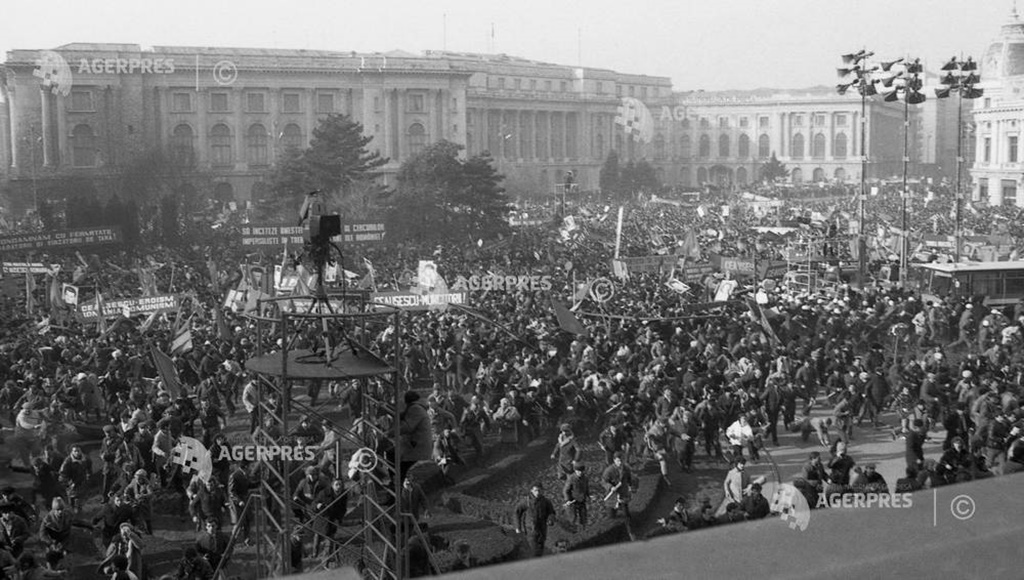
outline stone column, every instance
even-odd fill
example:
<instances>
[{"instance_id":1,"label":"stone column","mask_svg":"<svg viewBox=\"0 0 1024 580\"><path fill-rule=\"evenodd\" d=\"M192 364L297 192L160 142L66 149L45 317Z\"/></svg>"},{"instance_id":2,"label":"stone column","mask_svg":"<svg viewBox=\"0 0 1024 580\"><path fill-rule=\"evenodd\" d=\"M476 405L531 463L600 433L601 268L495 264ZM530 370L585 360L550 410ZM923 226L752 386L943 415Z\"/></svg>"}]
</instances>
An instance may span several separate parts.
<instances>
[{"instance_id":1,"label":"stone column","mask_svg":"<svg viewBox=\"0 0 1024 580\"><path fill-rule=\"evenodd\" d=\"M407 155L407 135L408 129L405 122L406 96L406 89L397 89L395 92L396 97L397 117L397 141L398 161L405 162Z\"/></svg>"},{"instance_id":2,"label":"stone column","mask_svg":"<svg viewBox=\"0 0 1024 580\"><path fill-rule=\"evenodd\" d=\"M53 166L52 146L52 136L53 130L51 93L44 87L40 87L41 111L41 131L42 143L43 163L44 167L49 167Z\"/></svg>"},{"instance_id":3,"label":"stone column","mask_svg":"<svg viewBox=\"0 0 1024 580\"><path fill-rule=\"evenodd\" d=\"M245 138L244 115L243 111L247 105L245 101L245 93L239 89L233 89L233 95L237 98L238 105L235 109L234 118L234 165L236 170L240 170L244 168L248 161L247 156L247 151L245 145Z\"/></svg>"},{"instance_id":4,"label":"stone column","mask_svg":"<svg viewBox=\"0 0 1024 580\"><path fill-rule=\"evenodd\" d=\"M11 87L4 87L4 93L8 105L9 123L8 131L9 129L10 165L12 169L17 169L19 165L19 146L18 142L19 134L19 128L18 111L16 103L17 92Z\"/></svg>"},{"instance_id":5,"label":"stone column","mask_svg":"<svg viewBox=\"0 0 1024 580\"><path fill-rule=\"evenodd\" d=\"M209 130L207 118L208 100L208 93L204 90L200 90L197 94L197 101L196 105L197 117L197 123L195 129L195 135L198 142L194 144L195 150L195 159L196 167L208 167L208 155L207 138Z\"/></svg>"},{"instance_id":6,"label":"stone column","mask_svg":"<svg viewBox=\"0 0 1024 580\"><path fill-rule=\"evenodd\" d=\"M70 152L68 148L68 132L66 110L66 98L59 93L56 97L57 146L56 163L59 165L67 165L70 158Z\"/></svg>"},{"instance_id":7,"label":"stone column","mask_svg":"<svg viewBox=\"0 0 1024 580\"><path fill-rule=\"evenodd\" d=\"M554 127L554 122L553 118L555 113L549 110L546 114L547 118L546 129L546 145L547 155L549 162L553 162L556 155Z\"/></svg>"}]
</instances>

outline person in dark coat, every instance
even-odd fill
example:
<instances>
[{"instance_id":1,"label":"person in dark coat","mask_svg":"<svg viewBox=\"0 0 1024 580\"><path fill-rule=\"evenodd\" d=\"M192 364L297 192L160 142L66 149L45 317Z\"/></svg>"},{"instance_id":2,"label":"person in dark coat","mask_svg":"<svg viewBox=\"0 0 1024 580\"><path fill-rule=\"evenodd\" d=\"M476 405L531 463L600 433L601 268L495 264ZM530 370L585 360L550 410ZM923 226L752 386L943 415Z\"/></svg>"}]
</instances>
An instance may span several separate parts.
<instances>
[{"instance_id":1,"label":"person in dark coat","mask_svg":"<svg viewBox=\"0 0 1024 580\"><path fill-rule=\"evenodd\" d=\"M913 467L918 470L923 465L924 459L923 445L925 440L924 423L921 419L915 419L913 423L913 427L906 435L906 453L905 455L907 467Z\"/></svg>"},{"instance_id":2,"label":"person in dark coat","mask_svg":"<svg viewBox=\"0 0 1024 580\"><path fill-rule=\"evenodd\" d=\"M761 483L755 483L751 484L749 493L745 494L741 506L742 511L746 514L747 519L762 519L770 513L770 506L767 499L763 496Z\"/></svg>"},{"instance_id":3,"label":"person in dark coat","mask_svg":"<svg viewBox=\"0 0 1024 580\"><path fill-rule=\"evenodd\" d=\"M432 460L433 442L433 435L430 419L426 409L421 402L420 394L414 391L409 391L404 394L405 410L400 414L401 428L400 464L399 478L403 479L410 468L420 461L428 461Z\"/></svg>"},{"instance_id":4,"label":"person in dark coat","mask_svg":"<svg viewBox=\"0 0 1024 580\"><path fill-rule=\"evenodd\" d=\"M555 509L551 501L542 494L542 483L538 482L531 487L530 496L519 503L516 508L517 533L523 533L526 527L527 514L532 525L532 540L535 557L543 556L547 536L548 526L556 517Z\"/></svg>"},{"instance_id":5,"label":"person in dark coat","mask_svg":"<svg viewBox=\"0 0 1024 580\"><path fill-rule=\"evenodd\" d=\"M212 569L216 570L220 564L228 546L228 539L226 535L218 531L218 521L212 518L205 521L204 530L199 533L195 541L195 548L200 556L206 559Z\"/></svg>"},{"instance_id":6,"label":"person in dark coat","mask_svg":"<svg viewBox=\"0 0 1024 580\"><path fill-rule=\"evenodd\" d=\"M584 463L577 461L573 465L574 472L567 477L563 490L563 496L566 508L570 516L570 521L582 527L586 527L588 520L588 504L590 492L589 481Z\"/></svg>"},{"instance_id":7,"label":"person in dark coat","mask_svg":"<svg viewBox=\"0 0 1024 580\"><path fill-rule=\"evenodd\" d=\"M327 547L327 552L331 551L331 544L322 538L333 538L342 524L348 508L348 493L341 478L335 478L329 486L320 491L316 498L315 509L320 516L316 521L314 526L315 530L312 549L314 557L319 557L320 542L324 542Z\"/></svg>"}]
</instances>

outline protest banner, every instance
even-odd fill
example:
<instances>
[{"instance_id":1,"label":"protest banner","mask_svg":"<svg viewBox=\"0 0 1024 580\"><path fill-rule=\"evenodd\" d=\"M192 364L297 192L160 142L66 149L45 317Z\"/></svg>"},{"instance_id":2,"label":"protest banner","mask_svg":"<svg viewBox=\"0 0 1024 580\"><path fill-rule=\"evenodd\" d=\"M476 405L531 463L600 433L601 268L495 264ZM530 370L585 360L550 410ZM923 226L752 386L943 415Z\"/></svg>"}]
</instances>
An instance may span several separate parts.
<instances>
[{"instance_id":1,"label":"protest banner","mask_svg":"<svg viewBox=\"0 0 1024 580\"><path fill-rule=\"evenodd\" d=\"M655 255L636 257L620 257L618 260L626 269L630 275L649 273L658 273L662 271L668 272L677 265L680 257L673 255L668 254L664 255Z\"/></svg>"},{"instance_id":2,"label":"protest banner","mask_svg":"<svg viewBox=\"0 0 1024 580\"><path fill-rule=\"evenodd\" d=\"M41 263L33 262L2 262L0 266L4 275L25 274L25 273L38 274L50 274L60 270L60 265L58 264L47 266Z\"/></svg>"},{"instance_id":3,"label":"protest banner","mask_svg":"<svg viewBox=\"0 0 1024 580\"><path fill-rule=\"evenodd\" d=\"M304 237L305 227L284 224L261 223L257 224L247 224L241 227L241 242L243 246L272 249L279 249L287 245L296 248L301 248L304 243ZM331 241L335 243L349 243L380 242L384 240L385 228L384 223L374 222L361 222L342 222L342 234L332 237Z\"/></svg>"},{"instance_id":4,"label":"protest banner","mask_svg":"<svg viewBox=\"0 0 1024 580\"><path fill-rule=\"evenodd\" d=\"M122 240L121 230L117 227L97 227L47 232L39 232L27 234L0 237L0 252L26 251L72 247L76 249L85 246L118 243Z\"/></svg>"},{"instance_id":5,"label":"protest banner","mask_svg":"<svg viewBox=\"0 0 1024 580\"><path fill-rule=\"evenodd\" d=\"M468 305L468 292L453 292L430 294L419 294L411 292L381 292L371 294L371 302L396 307L411 311L424 311L445 306L449 304ZM376 305L374 309L381 310Z\"/></svg>"},{"instance_id":6,"label":"protest banner","mask_svg":"<svg viewBox=\"0 0 1024 580\"><path fill-rule=\"evenodd\" d=\"M140 314L149 314L155 312L168 312L177 310L180 305L180 297L176 294L109 300L102 301L103 318L113 318L124 315L126 307L128 313L132 316ZM84 321L91 321L98 319L98 311L96 301L90 301L79 305L80 318Z\"/></svg>"}]
</instances>

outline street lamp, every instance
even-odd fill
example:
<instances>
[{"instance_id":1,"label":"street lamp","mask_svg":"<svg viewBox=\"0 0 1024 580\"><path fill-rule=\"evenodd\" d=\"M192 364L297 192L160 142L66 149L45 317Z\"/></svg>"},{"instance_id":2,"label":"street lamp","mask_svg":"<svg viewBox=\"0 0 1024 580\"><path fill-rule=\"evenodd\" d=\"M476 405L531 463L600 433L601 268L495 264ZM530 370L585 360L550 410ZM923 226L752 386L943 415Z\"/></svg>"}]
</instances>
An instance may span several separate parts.
<instances>
[{"instance_id":1,"label":"street lamp","mask_svg":"<svg viewBox=\"0 0 1024 580\"><path fill-rule=\"evenodd\" d=\"M923 72L923 66L918 58L911 61L907 59L896 63L898 68L891 78L882 81L886 87L892 86L892 90L884 95L884 101L889 102L894 102L902 99L904 106L904 120L903 175L901 196L902 200L902 220L900 266L899 278L901 287L905 287L907 279L909 233L908 229L907 202L909 195L907 182L909 165L909 132L910 128L909 111L909 106L923 103L926 99L926 95L920 91L923 85L920 76Z\"/></svg>"},{"instance_id":2,"label":"street lamp","mask_svg":"<svg viewBox=\"0 0 1024 580\"><path fill-rule=\"evenodd\" d=\"M841 83L836 86L838 94L844 95L852 86L856 87L861 96L860 137L860 154L861 168L860 177L861 183L859 201L858 254L858 272L860 283L863 287L866 277L866 269L867 259L865 229L865 213L867 160L865 140L866 130L866 107L867 97L878 94L875 85L879 81L873 77L873 73L879 71L885 63L871 67L866 66L867 59L875 53L862 50L858 52L842 55L844 67L836 69L841 79L850 79L850 83ZM889 71L887 67L883 70Z\"/></svg>"},{"instance_id":3,"label":"street lamp","mask_svg":"<svg viewBox=\"0 0 1024 580\"><path fill-rule=\"evenodd\" d=\"M940 69L947 73L940 81L943 87L935 89L936 97L940 99L950 97L954 92L958 95L957 106L957 142L956 165L955 214L955 261L959 262L961 257L962 221L961 213L962 209L962 148L963 138L962 103L963 99L975 99L983 96L983 90L975 87L980 81L980 76L975 73L977 65L970 56L964 61L954 57Z\"/></svg>"}]
</instances>

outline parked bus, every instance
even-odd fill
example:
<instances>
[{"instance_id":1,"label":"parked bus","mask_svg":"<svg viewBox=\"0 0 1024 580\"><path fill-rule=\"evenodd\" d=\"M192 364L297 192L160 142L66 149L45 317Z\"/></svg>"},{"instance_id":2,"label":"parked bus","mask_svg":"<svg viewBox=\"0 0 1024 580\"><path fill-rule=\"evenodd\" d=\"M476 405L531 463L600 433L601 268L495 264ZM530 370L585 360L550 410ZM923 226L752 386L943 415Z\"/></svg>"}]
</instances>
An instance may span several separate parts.
<instances>
[{"instance_id":1,"label":"parked bus","mask_svg":"<svg viewBox=\"0 0 1024 580\"><path fill-rule=\"evenodd\" d=\"M1024 297L1024 261L987 261L983 262L936 263L913 264L918 271L922 297L927 300L941 300L948 296L967 299L982 298L986 305L997 306L1016 303Z\"/></svg>"}]
</instances>

